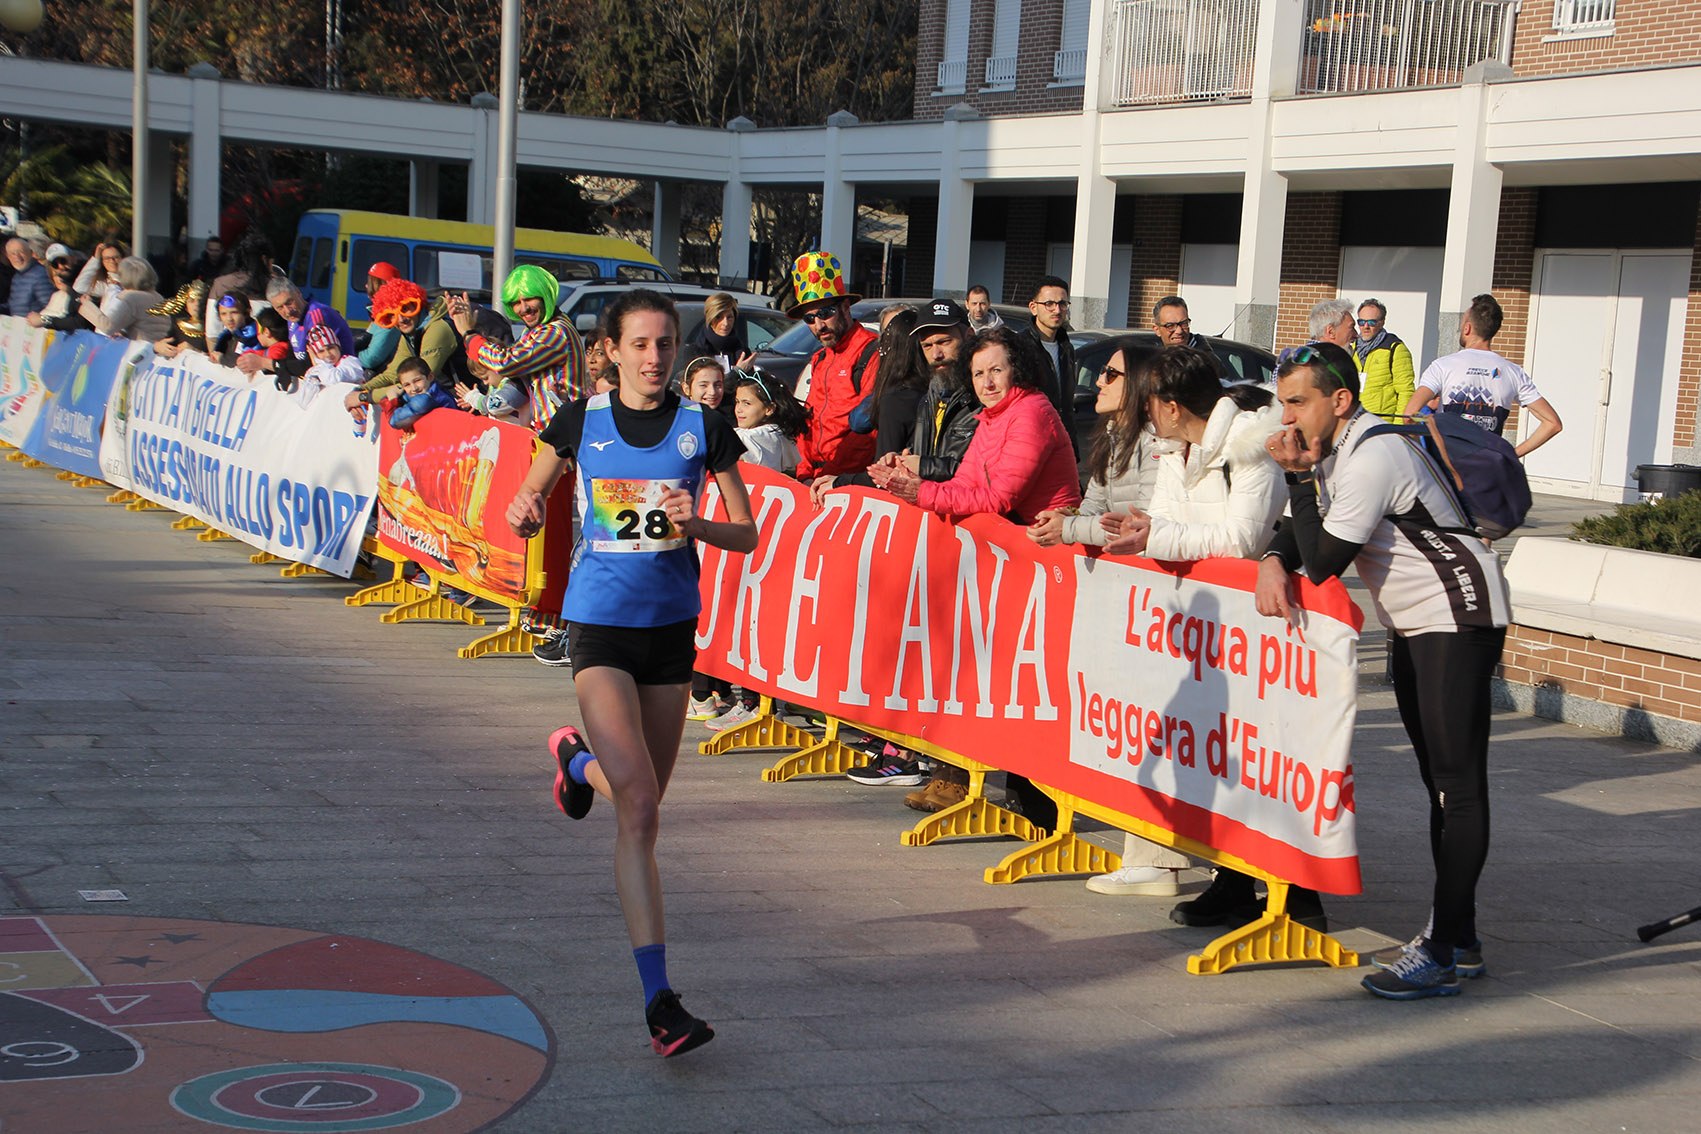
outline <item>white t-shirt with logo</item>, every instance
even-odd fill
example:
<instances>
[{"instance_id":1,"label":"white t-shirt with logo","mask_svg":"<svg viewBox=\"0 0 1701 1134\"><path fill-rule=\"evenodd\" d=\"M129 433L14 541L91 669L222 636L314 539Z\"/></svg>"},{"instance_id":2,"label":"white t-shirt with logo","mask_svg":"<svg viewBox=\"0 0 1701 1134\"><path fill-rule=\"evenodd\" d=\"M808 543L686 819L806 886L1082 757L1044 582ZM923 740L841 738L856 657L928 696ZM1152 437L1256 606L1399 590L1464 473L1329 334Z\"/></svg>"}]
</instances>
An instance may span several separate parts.
<instances>
[{"instance_id":1,"label":"white t-shirt with logo","mask_svg":"<svg viewBox=\"0 0 1701 1134\"><path fill-rule=\"evenodd\" d=\"M1496 555L1474 531L1417 438L1393 434L1365 437L1383 419L1362 411L1338 437L1336 449L1319 464L1319 505L1325 531L1341 541L1363 545L1355 561L1359 576L1371 593L1379 621L1390 630L1406 635L1507 626L1510 612L1509 592Z\"/></svg>"},{"instance_id":2,"label":"white t-shirt with logo","mask_svg":"<svg viewBox=\"0 0 1701 1134\"><path fill-rule=\"evenodd\" d=\"M1417 384L1439 395L1443 412L1457 413L1483 428L1498 435L1502 432L1513 404L1528 405L1541 399L1542 395L1522 368L1495 352L1481 349L1467 349L1436 359L1425 371Z\"/></svg>"}]
</instances>

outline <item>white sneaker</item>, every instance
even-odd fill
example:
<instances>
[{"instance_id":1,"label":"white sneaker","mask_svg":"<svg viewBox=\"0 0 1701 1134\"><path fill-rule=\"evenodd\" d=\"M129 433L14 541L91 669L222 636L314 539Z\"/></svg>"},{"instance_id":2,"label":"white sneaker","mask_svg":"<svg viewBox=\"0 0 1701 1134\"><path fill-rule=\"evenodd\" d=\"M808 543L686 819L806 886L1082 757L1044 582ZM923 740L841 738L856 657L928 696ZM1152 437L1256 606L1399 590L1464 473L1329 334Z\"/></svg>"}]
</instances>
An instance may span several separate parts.
<instances>
[{"instance_id":1,"label":"white sneaker","mask_svg":"<svg viewBox=\"0 0 1701 1134\"><path fill-rule=\"evenodd\" d=\"M702 699L690 698L686 719L694 721L708 721L716 717L726 709L717 694L712 693Z\"/></svg>"},{"instance_id":2,"label":"white sneaker","mask_svg":"<svg viewBox=\"0 0 1701 1134\"><path fill-rule=\"evenodd\" d=\"M745 707L741 702L735 702L732 707L719 716L705 722L705 727L712 731L720 731L739 726L756 719L758 714L754 711Z\"/></svg>"},{"instance_id":3,"label":"white sneaker","mask_svg":"<svg viewBox=\"0 0 1701 1134\"><path fill-rule=\"evenodd\" d=\"M1086 883L1086 889L1096 893L1118 896L1143 896L1166 897L1179 895L1179 869L1144 866L1130 866L1090 878Z\"/></svg>"}]
</instances>

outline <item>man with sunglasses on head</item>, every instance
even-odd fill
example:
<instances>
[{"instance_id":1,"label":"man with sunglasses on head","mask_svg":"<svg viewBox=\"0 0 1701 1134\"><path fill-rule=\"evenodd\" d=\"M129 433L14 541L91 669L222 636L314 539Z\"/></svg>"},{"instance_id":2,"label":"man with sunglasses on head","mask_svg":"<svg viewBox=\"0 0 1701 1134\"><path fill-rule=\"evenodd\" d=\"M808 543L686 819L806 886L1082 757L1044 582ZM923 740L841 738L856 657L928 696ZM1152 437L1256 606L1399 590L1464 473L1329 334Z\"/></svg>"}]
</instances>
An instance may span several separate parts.
<instances>
[{"instance_id":1,"label":"man with sunglasses on head","mask_svg":"<svg viewBox=\"0 0 1701 1134\"><path fill-rule=\"evenodd\" d=\"M1284 429L1268 438L1266 451L1287 476L1290 511L1260 564L1255 601L1259 614L1292 620L1289 574L1301 570L1316 584L1341 575L1351 563L1368 589L1388 637L1395 696L1429 799L1429 839L1435 879L1429 924L1408 943L1378 952L1371 958L1378 971L1363 979L1365 989L1383 998L1404 1000L1458 994L1461 979L1483 973L1482 944L1477 934L1475 895L1489 845L1487 757L1491 715L1490 682L1502 652L1510 610L1509 592L1494 551L1475 531L1447 476L1415 437L1377 430L1384 422L1361 405L1354 358L1331 342L1285 351L1276 376Z\"/></svg>"},{"instance_id":2,"label":"man with sunglasses on head","mask_svg":"<svg viewBox=\"0 0 1701 1134\"><path fill-rule=\"evenodd\" d=\"M824 252L810 252L798 258L792 270L796 302L785 314L808 325L822 346L809 361L806 403L810 411L808 426L797 439L800 456L796 477L806 483L821 475L834 476L864 471L875 456L876 436L856 433L850 428L850 416L873 386L878 371L877 336L852 317L851 305L862 297L850 293L839 258Z\"/></svg>"},{"instance_id":3,"label":"man with sunglasses on head","mask_svg":"<svg viewBox=\"0 0 1701 1134\"><path fill-rule=\"evenodd\" d=\"M1033 323L1019 333L1032 345L1038 348L1048 365L1041 368L1042 389L1066 424L1074 420L1073 398L1075 391L1077 369L1074 349L1069 338L1068 320L1070 303L1068 283L1059 277L1048 275L1040 279L1028 304ZM1072 444L1077 444L1070 429Z\"/></svg>"},{"instance_id":4,"label":"man with sunglasses on head","mask_svg":"<svg viewBox=\"0 0 1701 1134\"><path fill-rule=\"evenodd\" d=\"M1415 382L1415 367L1410 350L1398 336L1386 329L1387 308L1379 299L1369 298L1359 304L1356 321L1357 337L1351 345L1361 377L1361 402L1368 411L1384 418L1391 418L1402 414L1413 393Z\"/></svg>"}]
</instances>

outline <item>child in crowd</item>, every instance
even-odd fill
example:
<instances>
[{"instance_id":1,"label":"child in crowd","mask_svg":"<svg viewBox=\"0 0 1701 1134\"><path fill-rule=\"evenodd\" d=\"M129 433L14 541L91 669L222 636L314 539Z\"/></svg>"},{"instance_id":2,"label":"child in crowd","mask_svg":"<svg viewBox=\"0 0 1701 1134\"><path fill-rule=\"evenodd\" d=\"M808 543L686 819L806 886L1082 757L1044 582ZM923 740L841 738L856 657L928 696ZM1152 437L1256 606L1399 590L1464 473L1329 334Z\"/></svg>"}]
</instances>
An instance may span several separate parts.
<instances>
[{"instance_id":1,"label":"child in crowd","mask_svg":"<svg viewBox=\"0 0 1701 1134\"><path fill-rule=\"evenodd\" d=\"M726 398L726 372L719 360L711 357L700 357L687 364L680 383L680 392L686 397L708 408L717 410L729 423L733 422L731 407Z\"/></svg>"},{"instance_id":2,"label":"child in crowd","mask_svg":"<svg viewBox=\"0 0 1701 1134\"><path fill-rule=\"evenodd\" d=\"M783 384L755 370L736 371L735 410L736 432L747 449L746 462L789 475L794 473L800 457L794 440L803 430L807 421L805 408Z\"/></svg>"},{"instance_id":3,"label":"child in crowd","mask_svg":"<svg viewBox=\"0 0 1701 1134\"><path fill-rule=\"evenodd\" d=\"M307 346L311 366L295 386L296 397L304 409L310 405L323 388L344 384L358 385L365 380L365 370L357 356L343 354L335 333L327 326L315 326L308 331Z\"/></svg>"},{"instance_id":4,"label":"child in crowd","mask_svg":"<svg viewBox=\"0 0 1701 1134\"><path fill-rule=\"evenodd\" d=\"M236 355L264 350L258 338L259 326L252 313L250 302L246 295L238 292L227 292L218 299L216 307L219 320L224 329L215 340L214 353L225 366L233 365Z\"/></svg>"},{"instance_id":5,"label":"child in crowd","mask_svg":"<svg viewBox=\"0 0 1701 1134\"><path fill-rule=\"evenodd\" d=\"M397 404L390 416L390 424L399 429L409 429L422 417L436 408L454 407L456 403L454 396L434 382L429 364L417 355L402 360L398 367L399 391L386 396L396 398Z\"/></svg>"},{"instance_id":6,"label":"child in crowd","mask_svg":"<svg viewBox=\"0 0 1701 1134\"><path fill-rule=\"evenodd\" d=\"M294 380L305 374L307 367L305 360L296 360L290 343L288 325L282 314L268 308L254 315L257 326L256 339L267 360L265 370L270 372L278 388L286 392L293 386ZM258 372L248 379L253 382Z\"/></svg>"}]
</instances>

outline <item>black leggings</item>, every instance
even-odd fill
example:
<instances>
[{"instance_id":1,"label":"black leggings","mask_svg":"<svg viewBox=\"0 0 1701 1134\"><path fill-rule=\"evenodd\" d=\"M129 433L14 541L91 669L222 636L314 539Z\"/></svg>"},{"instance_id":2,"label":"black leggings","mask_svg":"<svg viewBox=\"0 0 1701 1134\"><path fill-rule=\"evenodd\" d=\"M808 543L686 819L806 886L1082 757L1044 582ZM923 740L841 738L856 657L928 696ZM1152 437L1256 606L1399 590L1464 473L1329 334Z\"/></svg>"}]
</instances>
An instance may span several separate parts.
<instances>
[{"instance_id":1,"label":"black leggings","mask_svg":"<svg viewBox=\"0 0 1701 1134\"><path fill-rule=\"evenodd\" d=\"M1475 889L1488 853L1490 829L1487 764L1491 717L1490 681L1503 650L1506 629L1469 628L1454 632L1404 636L1390 633L1393 681L1400 715L1410 739L1430 801L1430 840L1435 869L1432 940L1451 947L1475 941Z\"/></svg>"}]
</instances>

